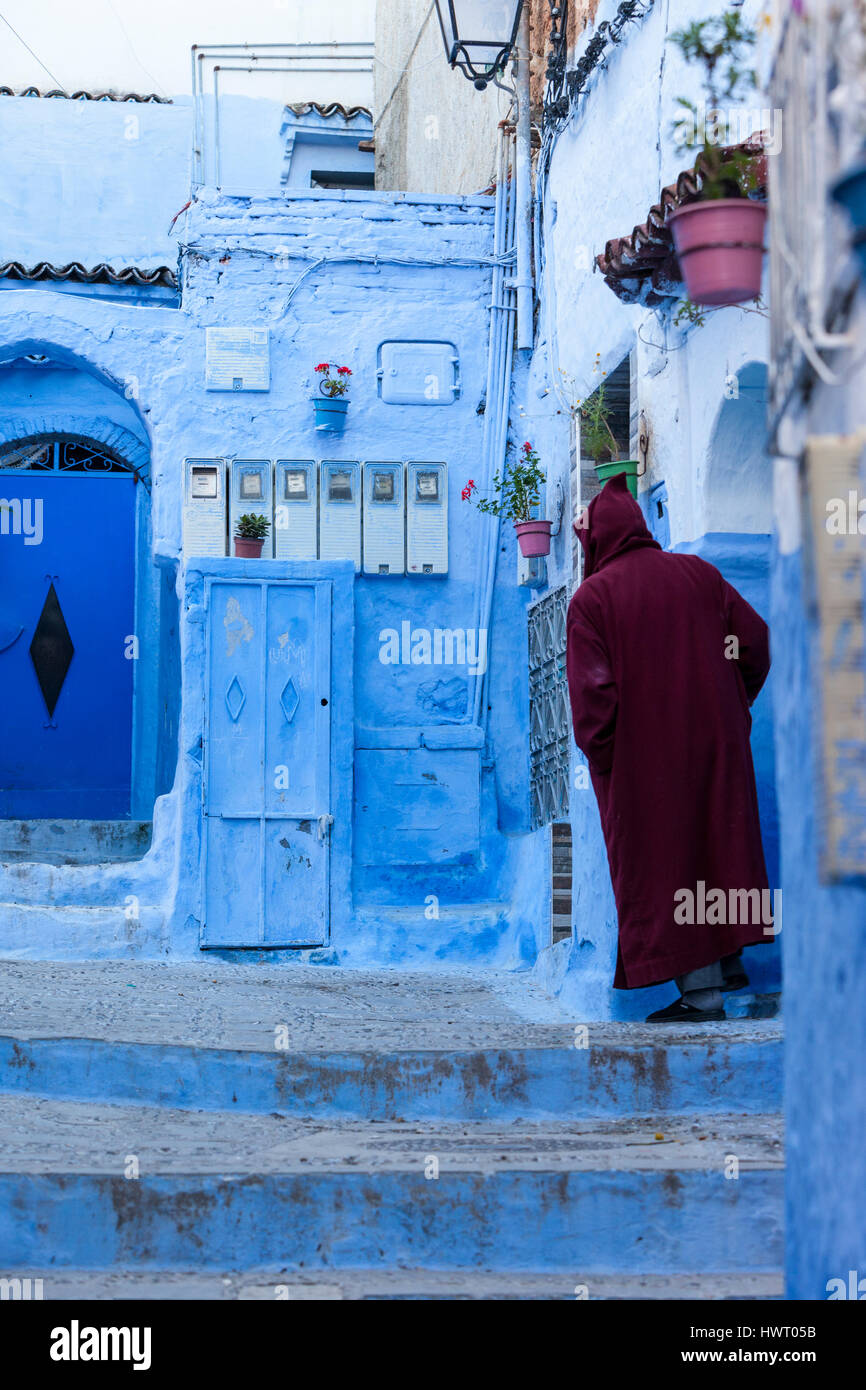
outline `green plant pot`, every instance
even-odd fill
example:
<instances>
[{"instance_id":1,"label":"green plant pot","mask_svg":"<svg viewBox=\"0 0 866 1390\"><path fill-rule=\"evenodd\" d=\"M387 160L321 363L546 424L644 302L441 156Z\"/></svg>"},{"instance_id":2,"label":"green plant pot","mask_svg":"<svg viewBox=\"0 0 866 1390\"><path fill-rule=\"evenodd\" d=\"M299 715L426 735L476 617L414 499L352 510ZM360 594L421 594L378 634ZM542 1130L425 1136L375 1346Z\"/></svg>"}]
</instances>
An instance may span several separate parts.
<instances>
[{"instance_id":1,"label":"green plant pot","mask_svg":"<svg viewBox=\"0 0 866 1390\"><path fill-rule=\"evenodd\" d=\"M602 487L611 477L626 473L628 487L633 497L637 500L638 490L637 484L638 462L631 460L617 460L595 465L598 477Z\"/></svg>"}]
</instances>

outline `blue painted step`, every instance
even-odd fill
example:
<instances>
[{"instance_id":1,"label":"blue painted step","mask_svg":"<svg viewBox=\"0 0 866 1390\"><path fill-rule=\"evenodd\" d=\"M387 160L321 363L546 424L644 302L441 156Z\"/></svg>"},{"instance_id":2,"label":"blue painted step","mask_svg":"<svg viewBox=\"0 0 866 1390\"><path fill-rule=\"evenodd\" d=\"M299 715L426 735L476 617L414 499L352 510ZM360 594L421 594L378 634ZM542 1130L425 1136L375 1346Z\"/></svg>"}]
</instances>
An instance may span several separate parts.
<instances>
[{"instance_id":1,"label":"blue painted step","mask_svg":"<svg viewBox=\"0 0 866 1390\"><path fill-rule=\"evenodd\" d=\"M45 1272L55 1269L358 1269L521 1270L619 1273L775 1272L782 1259L782 1162L778 1118L745 1116L655 1117L636 1120L553 1125L316 1123L280 1117L213 1114L36 1100L19 1096L0 1099L0 1269ZM738 1155L739 1176L731 1177L727 1157ZM134 1159L140 1176L126 1176Z\"/></svg>"},{"instance_id":2,"label":"blue painted step","mask_svg":"<svg viewBox=\"0 0 866 1390\"><path fill-rule=\"evenodd\" d=\"M198 1109L374 1120L602 1118L664 1112L686 1114L733 1112L757 1114L782 1108L782 1038L780 1024L771 1021L742 1026L724 1025L690 1040L688 1031L591 1024L586 1048L575 1048L572 1028L560 1029L558 1045L472 1049L318 1050L283 1052L80 1038L0 1038L0 1093Z\"/></svg>"}]
</instances>

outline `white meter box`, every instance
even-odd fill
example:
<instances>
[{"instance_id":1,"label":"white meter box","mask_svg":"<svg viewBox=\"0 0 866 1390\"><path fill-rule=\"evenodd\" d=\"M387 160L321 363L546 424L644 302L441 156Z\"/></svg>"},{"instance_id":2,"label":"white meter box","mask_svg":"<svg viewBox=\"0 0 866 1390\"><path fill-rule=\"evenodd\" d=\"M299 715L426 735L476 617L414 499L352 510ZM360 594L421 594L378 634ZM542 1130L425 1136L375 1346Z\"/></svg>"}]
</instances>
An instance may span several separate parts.
<instances>
[{"instance_id":1,"label":"white meter box","mask_svg":"<svg viewBox=\"0 0 866 1390\"><path fill-rule=\"evenodd\" d=\"M278 459L275 466L274 510L274 555L281 559L314 560L318 558L317 534L318 508L318 488L317 467L315 461Z\"/></svg>"},{"instance_id":2,"label":"white meter box","mask_svg":"<svg viewBox=\"0 0 866 1390\"><path fill-rule=\"evenodd\" d=\"M360 570L361 560L361 469L359 461L322 461L320 465L319 556L322 560L339 559L352 559L356 570Z\"/></svg>"},{"instance_id":3,"label":"white meter box","mask_svg":"<svg viewBox=\"0 0 866 1390\"><path fill-rule=\"evenodd\" d=\"M373 575L403 575L405 571L405 525L404 470L402 462L368 461L363 464L364 497L363 502L363 573Z\"/></svg>"},{"instance_id":4,"label":"white meter box","mask_svg":"<svg viewBox=\"0 0 866 1390\"><path fill-rule=\"evenodd\" d=\"M380 344L377 376L380 396L383 402L391 404L430 406L440 406L452 404L460 392L458 353L455 346L450 342L388 341Z\"/></svg>"},{"instance_id":5,"label":"white meter box","mask_svg":"<svg viewBox=\"0 0 866 1390\"><path fill-rule=\"evenodd\" d=\"M446 574L448 570L448 492L447 465L442 462L409 461L407 465L406 487L407 501L407 571L411 574Z\"/></svg>"},{"instance_id":6,"label":"white meter box","mask_svg":"<svg viewBox=\"0 0 866 1390\"><path fill-rule=\"evenodd\" d=\"M229 510L230 538L235 536L238 522L242 515L263 515L271 523L273 510L272 489L272 472L270 460L254 459L233 459L230 464L230 499ZM262 553L264 558L272 555L272 541L270 532L265 538Z\"/></svg>"},{"instance_id":7,"label":"white meter box","mask_svg":"<svg viewBox=\"0 0 866 1390\"><path fill-rule=\"evenodd\" d=\"M226 556L226 516L225 463L222 458L186 458L185 465L183 524L183 546L185 556Z\"/></svg>"}]
</instances>

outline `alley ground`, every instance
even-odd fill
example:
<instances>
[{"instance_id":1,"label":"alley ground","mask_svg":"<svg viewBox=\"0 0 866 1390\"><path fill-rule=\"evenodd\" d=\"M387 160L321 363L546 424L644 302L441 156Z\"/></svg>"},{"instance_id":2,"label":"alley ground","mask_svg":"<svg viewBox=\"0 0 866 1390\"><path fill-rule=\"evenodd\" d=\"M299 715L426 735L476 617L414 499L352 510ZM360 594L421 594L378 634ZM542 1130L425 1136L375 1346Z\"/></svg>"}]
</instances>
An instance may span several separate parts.
<instances>
[{"instance_id":1,"label":"alley ground","mask_svg":"<svg viewBox=\"0 0 866 1390\"><path fill-rule=\"evenodd\" d=\"M572 1020L525 976L502 973L363 972L306 966L228 965L216 962L187 964L5 962L0 967L0 1270L7 1276L43 1278L45 1297L368 1298L768 1298L782 1292L781 1024L776 1020L740 1021L691 1030Z\"/></svg>"}]
</instances>

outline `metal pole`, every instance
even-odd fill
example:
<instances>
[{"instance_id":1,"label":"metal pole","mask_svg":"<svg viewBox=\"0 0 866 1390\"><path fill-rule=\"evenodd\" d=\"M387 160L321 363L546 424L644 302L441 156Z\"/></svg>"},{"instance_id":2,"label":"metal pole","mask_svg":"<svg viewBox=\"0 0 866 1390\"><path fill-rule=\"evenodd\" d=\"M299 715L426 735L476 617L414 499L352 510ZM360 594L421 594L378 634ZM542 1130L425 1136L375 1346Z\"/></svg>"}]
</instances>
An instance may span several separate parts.
<instances>
[{"instance_id":1,"label":"metal pole","mask_svg":"<svg viewBox=\"0 0 866 1390\"><path fill-rule=\"evenodd\" d=\"M533 310L532 231L531 136L530 109L530 64L529 5L524 0L519 27L517 53L514 66L517 95L517 112L515 154L515 185L517 210L516 238L517 339L517 349L531 349L534 341Z\"/></svg>"}]
</instances>

